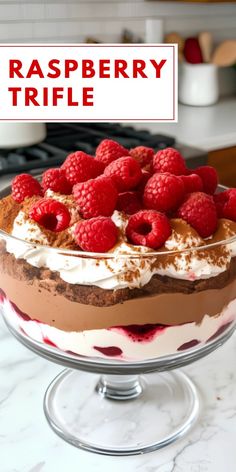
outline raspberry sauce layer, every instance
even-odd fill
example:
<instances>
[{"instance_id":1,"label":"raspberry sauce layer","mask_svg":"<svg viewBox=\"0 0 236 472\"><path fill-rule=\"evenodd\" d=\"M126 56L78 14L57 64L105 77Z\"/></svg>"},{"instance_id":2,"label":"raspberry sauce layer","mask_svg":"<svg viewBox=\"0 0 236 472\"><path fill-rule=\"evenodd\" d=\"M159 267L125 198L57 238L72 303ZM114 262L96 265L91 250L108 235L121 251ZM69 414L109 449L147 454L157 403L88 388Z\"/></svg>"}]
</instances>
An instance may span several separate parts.
<instances>
[{"instance_id":1,"label":"raspberry sauce layer","mask_svg":"<svg viewBox=\"0 0 236 472\"><path fill-rule=\"evenodd\" d=\"M124 361L136 361L149 359L167 355L185 352L195 349L219 338L228 330L230 330L235 322L236 301L231 302L217 317L210 317L205 315L201 324L189 323L179 326L160 327L160 326L152 327L144 325L139 327L139 336L138 340L127 335L129 331L137 333L137 329L133 327L116 327L109 329L92 330L80 332L66 332L37 321L32 321L29 316L22 316L22 311L18 310L17 306L4 297L3 306L5 314L10 322L27 336L50 347L55 347L71 354L76 354L81 356L98 357L109 359L118 359ZM153 332L156 327L156 334L147 339L147 333Z\"/></svg>"}]
</instances>

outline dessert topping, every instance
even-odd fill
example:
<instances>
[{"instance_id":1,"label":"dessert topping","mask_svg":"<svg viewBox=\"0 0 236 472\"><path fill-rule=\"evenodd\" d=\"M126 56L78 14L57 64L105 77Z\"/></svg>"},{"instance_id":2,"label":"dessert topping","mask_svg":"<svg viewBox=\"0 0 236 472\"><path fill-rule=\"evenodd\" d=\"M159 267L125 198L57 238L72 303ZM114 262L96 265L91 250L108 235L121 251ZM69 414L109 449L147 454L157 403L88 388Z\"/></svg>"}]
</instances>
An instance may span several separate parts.
<instances>
[{"instance_id":1,"label":"dessert topping","mask_svg":"<svg viewBox=\"0 0 236 472\"><path fill-rule=\"evenodd\" d=\"M77 223L74 232L75 239L77 243L83 250L93 252L107 252L116 244L118 236L118 230L116 226L112 220L108 217L96 217L89 220L85 220L81 222Z\"/></svg>"},{"instance_id":2,"label":"dessert topping","mask_svg":"<svg viewBox=\"0 0 236 472\"><path fill-rule=\"evenodd\" d=\"M164 173L168 172L174 175L185 175L187 172L187 170L184 159L180 153L180 152L173 148L169 147L162 150L158 151L154 157L153 162L153 168L154 172L159 172Z\"/></svg>"},{"instance_id":3,"label":"dessert topping","mask_svg":"<svg viewBox=\"0 0 236 472\"><path fill-rule=\"evenodd\" d=\"M94 159L93 157L87 154L82 151L77 151L77 152L70 154L66 159L62 166L65 171L67 180L72 186L80 182L84 182L90 179L95 178L101 174L102 174L104 168L102 164Z\"/></svg>"},{"instance_id":4,"label":"dessert topping","mask_svg":"<svg viewBox=\"0 0 236 472\"><path fill-rule=\"evenodd\" d=\"M194 174L180 176L182 181L183 181L186 193L190 193L194 192L203 191L203 184L202 180L199 175L192 173Z\"/></svg>"},{"instance_id":5,"label":"dessert topping","mask_svg":"<svg viewBox=\"0 0 236 472\"><path fill-rule=\"evenodd\" d=\"M123 192L135 188L139 183L142 177L142 174L140 166L134 158L127 156L128 157L123 157L116 160L112 162L105 168L104 175L109 176L112 178L119 192Z\"/></svg>"},{"instance_id":6,"label":"dessert topping","mask_svg":"<svg viewBox=\"0 0 236 472\"><path fill-rule=\"evenodd\" d=\"M43 173L42 180L42 186L45 193L48 190L65 195L67 195L71 194L72 190L72 186L71 185L66 178L65 169L52 168L47 170Z\"/></svg>"},{"instance_id":7,"label":"dessert topping","mask_svg":"<svg viewBox=\"0 0 236 472\"><path fill-rule=\"evenodd\" d=\"M229 189L216 195L214 197L215 202L218 215L219 218L226 218L236 222L236 189Z\"/></svg>"},{"instance_id":8,"label":"dessert topping","mask_svg":"<svg viewBox=\"0 0 236 472\"><path fill-rule=\"evenodd\" d=\"M113 141L114 140L104 139L99 145L96 150L96 154L95 159L96 160L102 163L105 167L115 160L120 158L121 157L127 156L129 155L129 151L117 142Z\"/></svg>"},{"instance_id":9,"label":"dessert topping","mask_svg":"<svg viewBox=\"0 0 236 472\"><path fill-rule=\"evenodd\" d=\"M215 232L217 228L217 216L216 209L213 198L209 195L202 192L196 192L188 195L183 203L180 207L177 212L177 216L181 218L191 225L198 233L202 238L206 238L211 236Z\"/></svg>"},{"instance_id":10,"label":"dessert topping","mask_svg":"<svg viewBox=\"0 0 236 472\"><path fill-rule=\"evenodd\" d=\"M194 228L190 226L187 222L182 219L173 218L170 219L170 223L172 231L171 235L165 243L165 249L169 251L183 251L183 250L200 246L204 246L205 242L194 229Z\"/></svg>"},{"instance_id":11,"label":"dessert topping","mask_svg":"<svg viewBox=\"0 0 236 472\"><path fill-rule=\"evenodd\" d=\"M130 150L130 154L139 164L141 168L144 168L148 170L151 168L153 159L154 157L154 151L152 148L143 146L139 146Z\"/></svg>"},{"instance_id":12,"label":"dessert topping","mask_svg":"<svg viewBox=\"0 0 236 472\"><path fill-rule=\"evenodd\" d=\"M118 211L122 211L128 215L134 214L135 213L142 209L142 204L141 199L139 193L134 191L129 191L131 192L126 192L118 194L118 198L116 208Z\"/></svg>"},{"instance_id":13,"label":"dessert topping","mask_svg":"<svg viewBox=\"0 0 236 472\"><path fill-rule=\"evenodd\" d=\"M60 232L68 228L70 223L70 215L69 211L66 206L62 203L58 201L51 199L43 198L32 205L32 206L29 212L29 217L42 226L48 230L55 232Z\"/></svg>"},{"instance_id":14,"label":"dessert topping","mask_svg":"<svg viewBox=\"0 0 236 472\"><path fill-rule=\"evenodd\" d=\"M12 187L12 196L15 201L19 203L21 203L27 198L31 197L35 195L42 195L42 189L40 183L34 178L31 175L27 174L20 174L13 179L11 189Z\"/></svg>"},{"instance_id":15,"label":"dessert topping","mask_svg":"<svg viewBox=\"0 0 236 472\"><path fill-rule=\"evenodd\" d=\"M194 170L195 174L199 175L202 180L203 186L203 191L208 194L212 195L215 193L218 183L218 176L216 171L213 167L209 166L201 166Z\"/></svg>"},{"instance_id":16,"label":"dessert topping","mask_svg":"<svg viewBox=\"0 0 236 472\"><path fill-rule=\"evenodd\" d=\"M155 249L157 249L161 247L169 237L171 234L171 227L168 218L164 215L154 210L142 210L137 213L133 215L129 219L128 224L126 228L126 234L129 240L134 244L145 246Z\"/></svg>"},{"instance_id":17,"label":"dessert topping","mask_svg":"<svg viewBox=\"0 0 236 472\"><path fill-rule=\"evenodd\" d=\"M99 216L111 216L116 206L118 195L117 190L111 178L106 176L102 176L95 179L88 180L87 182L79 183L75 185L73 189L74 197L79 208L79 210L83 218L87 219Z\"/></svg>"},{"instance_id":18,"label":"dessert topping","mask_svg":"<svg viewBox=\"0 0 236 472\"><path fill-rule=\"evenodd\" d=\"M119 233L119 245L122 251L145 251L159 248L166 242L166 250L176 250L204 244L203 238L215 237L221 225L217 220L217 213L222 222L225 217L233 224L236 220L236 188L215 195L218 179L216 170L210 166L199 167L195 170L188 170L180 152L172 148L161 150L154 154L154 149L139 145L129 151L115 141L107 139L101 142L97 148L95 158L82 151L77 151L69 155L60 169L50 169L43 173L42 185L30 175L22 174L13 179L10 209L6 211L0 221L1 226L17 234L21 228L22 239L28 240L26 232L30 232L30 241L45 244L45 236L50 246L76 248L74 229L76 224L82 225L80 230L90 228L81 219L88 220L92 218L110 217ZM177 216L181 222L187 224L196 234L194 238L180 232L173 229L171 237L171 220L172 216ZM37 231L43 235L41 240ZM100 219L98 225L102 227ZM161 215L157 212L167 213ZM79 247L83 248L83 242Z\"/></svg>"},{"instance_id":19,"label":"dessert topping","mask_svg":"<svg viewBox=\"0 0 236 472\"><path fill-rule=\"evenodd\" d=\"M148 181L145 187L143 200L146 208L154 209L158 211L164 212L170 212L177 209L183 200L185 193L185 188L183 183L180 177L166 173L157 173L152 176Z\"/></svg>"}]
</instances>

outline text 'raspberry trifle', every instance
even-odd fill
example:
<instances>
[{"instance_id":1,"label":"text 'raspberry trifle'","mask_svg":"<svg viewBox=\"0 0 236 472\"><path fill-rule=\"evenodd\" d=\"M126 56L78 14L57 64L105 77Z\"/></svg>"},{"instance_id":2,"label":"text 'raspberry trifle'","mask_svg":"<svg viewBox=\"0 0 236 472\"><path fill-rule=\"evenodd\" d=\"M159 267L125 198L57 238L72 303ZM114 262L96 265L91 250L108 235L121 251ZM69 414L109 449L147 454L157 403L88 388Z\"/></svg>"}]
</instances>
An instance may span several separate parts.
<instances>
[{"instance_id":1,"label":"text 'raspberry trifle'","mask_svg":"<svg viewBox=\"0 0 236 472\"><path fill-rule=\"evenodd\" d=\"M212 167L206 166L190 170L179 152L171 147L157 152L143 146L129 150L109 139L100 142L94 157L80 151L70 154L60 168L47 170L38 181L26 173L13 178L11 193L0 201L0 300L6 315L18 324L24 333L30 337L65 351L85 356L111 358L126 361L142 360L187 351L210 342L218 337L234 323L236 312L236 189L219 191L217 173Z\"/></svg>"}]
</instances>

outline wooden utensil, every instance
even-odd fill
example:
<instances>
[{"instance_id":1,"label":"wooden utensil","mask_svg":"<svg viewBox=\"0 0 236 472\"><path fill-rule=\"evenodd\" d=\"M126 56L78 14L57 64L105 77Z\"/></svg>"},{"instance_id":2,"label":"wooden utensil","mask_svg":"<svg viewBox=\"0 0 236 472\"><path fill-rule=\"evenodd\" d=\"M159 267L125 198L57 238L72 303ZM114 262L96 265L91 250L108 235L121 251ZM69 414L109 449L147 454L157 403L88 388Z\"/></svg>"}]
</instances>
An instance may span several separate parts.
<instances>
[{"instance_id":1,"label":"wooden utensil","mask_svg":"<svg viewBox=\"0 0 236 472\"><path fill-rule=\"evenodd\" d=\"M202 54L203 60L205 63L209 63L211 59L212 54L213 40L212 34L209 32L201 32L198 37L199 42Z\"/></svg>"},{"instance_id":2,"label":"wooden utensil","mask_svg":"<svg viewBox=\"0 0 236 472\"><path fill-rule=\"evenodd\" d=\"M225 67L230 66L236 64L236 40L225 40L217 47L213 54L212 61L215 64L221 67Z\"/></svg>"},{"instance_id":3,"label":"wooden utensil","mask_svg":"<svg viewBox=\"0 0 236 472\"><path fill-rule=\"evenodd\" d=\"M173 32L165 35L164 42L172 44L172 43L177 44L178 44L178 58L181 63L183 60L184 39L178 32Z\"/></svg>"}]
</instances>

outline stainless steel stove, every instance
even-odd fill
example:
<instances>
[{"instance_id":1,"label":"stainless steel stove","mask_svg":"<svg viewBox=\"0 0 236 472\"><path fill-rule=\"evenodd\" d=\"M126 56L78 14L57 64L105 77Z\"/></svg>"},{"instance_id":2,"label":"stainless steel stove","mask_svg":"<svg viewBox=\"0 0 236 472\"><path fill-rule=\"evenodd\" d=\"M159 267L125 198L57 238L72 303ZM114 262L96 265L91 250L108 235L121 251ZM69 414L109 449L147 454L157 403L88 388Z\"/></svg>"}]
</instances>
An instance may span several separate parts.
<instances>
[{"instance_id":1,"label":"stainless steel stove","mask_svg":"<svg viewBox=\"0 0 236 472\"><path fill-rule=\"evenodd\" d=\"M124 147L130 148L141 145L152 147L156 150L162 149L169 146L174 146L178 148L186 159L190 168L199 165L206 164L207 156L203 151L176 143L173 137L150 133L147 129L137 130L132 126L124 126L119 124L103 123L65 123L61 124L57 123L49 123L47 126L47 136L44 142L33 146L14 149L0 150L0 181L1 187L11 181L12 175L23 172L29 172L36 174L49 167L55 167L60 165L64 160L68 153L78 150L82 150L87 153L93 155L97 146L102 139L108 138L116 140L121 143Z\"/></svg>"}]
</instances>

